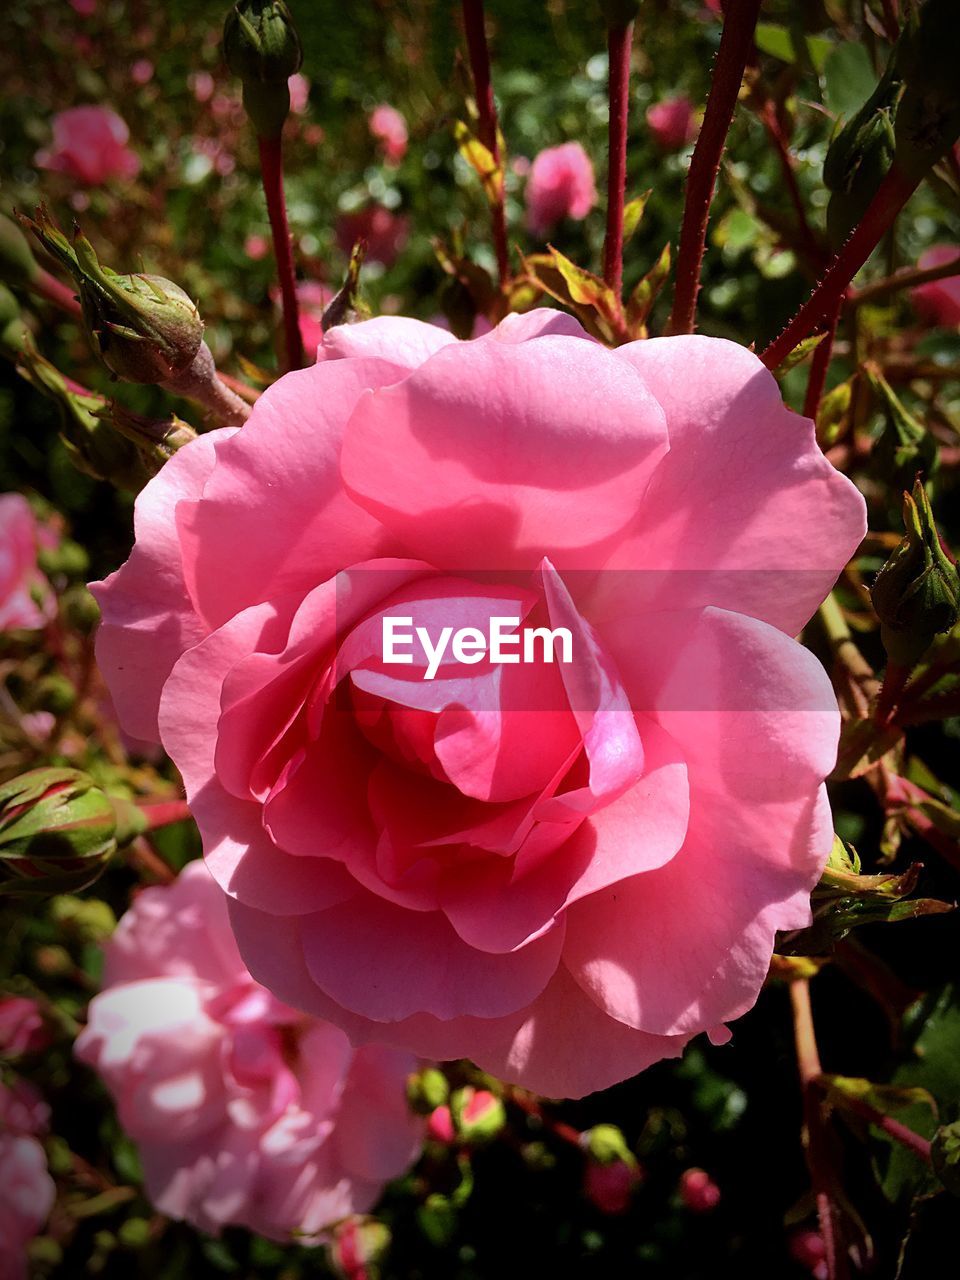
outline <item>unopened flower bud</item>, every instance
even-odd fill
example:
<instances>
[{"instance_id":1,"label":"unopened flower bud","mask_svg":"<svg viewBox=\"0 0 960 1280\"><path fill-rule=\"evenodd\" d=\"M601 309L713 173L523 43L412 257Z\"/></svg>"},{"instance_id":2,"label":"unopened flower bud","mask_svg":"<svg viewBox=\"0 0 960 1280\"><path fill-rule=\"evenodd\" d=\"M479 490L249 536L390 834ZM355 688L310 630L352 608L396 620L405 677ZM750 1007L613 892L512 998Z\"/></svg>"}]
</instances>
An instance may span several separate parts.
<instances>
[{"instance_id":1,"label":"unopened flower bud","mask_svg":"<svg viewBox=\"0 0 960 1280\"><path fill-rule=\"evenodd\" d=\"M149 418L132 412L116 402L112 401L99 410L97 416L109 423L118 433L136 446L147 468L154 474L182 447L197 438L197 432L187 423L172 413L163 419Z\"/></svg>"},{"instance_id":2,"label":"unopened flower bud","mask_svg":"<svg viewBox=\"0 0 960 1280\"><path fill-rule=\"evenodd\" d=\"M437 1105L430 1114L427 1123L427 1135L430 1139L443 1145L450 1145L455 1141L456 1135L450 1110L447 1105Z\"/></svg>"},{"instance_id":3,"label":"unopened flower bud","mask_svg":"<svg viewBox=\"0 0 960 1280\"><path fill-rule=\"evenodd\" d=\"M370 318L370 309L360 296L360 272L366 252L366 241L360 240L352 249L344 283L322 313L321 328L325 332L337 325L355 323Z\"/></svg>"},{"instance_id":4,"label":"unopened flower bud","mask_svg":"<svg viewBox=\"0 0 960 1280\"><path fill-rule=\"evenodd\" d=\"M707 1172L698 1168L692 1168L685 1171L681 1177L679 1185L680 1196L686 1208L695 1213L704 1213L713 1210L719 1202L721 1197L720 1189Z\"/></svg>"},{"instance_id":5,"label":"unopened flower bud","mask_svg":"<svg viewBox=\"0 0 960 1280\"><path fill-rule=\"evenodd\" d=\"M957 66L960 61L960 35L955 0L927 0L924 4L913 8L894 51L896 70L905 83L896 121L896 165L905 176L919 180L954 145L960 132L960 84L957 77Z\"/></svg>"},{"instance_id":6,"label":"unopened flower bud","mask_svg":"<svg viewBox=\"0 0 960 1280\"><path fill-rule=\"evenodd\" d=\"M283 0L240 0L226 18L223 36L224 57L230 71L242 80L244 106L259 136L274 137L280 134L290 106L288 79L299 70L302 60L301 44L290 12Z\"/></svg>"},{"instance_id":7,"label":"unopened flower bud","mask_svg":"<svg viewBox=\"0 0 960 1280\"><path fill-rule=\"evenodd\" d=\"M137 447L114 431L111 425L99 416L107 403L101 396L79 390L67 380L53 364L40 354L30 336L26 335L17 366L18 371L32 386L57 404L61 419L61 438L75 466L86 474L137 493L154 473L146 464Z\"/></svg>"},{"instance_id":8,"label":"unopened flower bud","mask_svg":"<svg viewBox=\"0 0 960 1280\"><path fill-rule=\"evenodd\" d=\"M928 475L934 470L937 462L937 446L934 438L906 408L877 366L870 362L863 367L872 390L883 408L886 422L873 450L873 456L881 475L897 488L904 489L910 486L918 472Z\"/></svg>"},{"instance_id":9,"label":"unopened flower bud","mask_svg":"<svg viewBox=\"0 0 960 1280\"><path fill-rule=\"evenodd\" d=\"M622 1132L617 1126L610 1124L599 1124L584 1133L581 1139L583 1145L592 1160L601 1165L622 1162L630 1166L636 1166L636 1159L629 1147Z\"/></svg>"},{"instance_id":10,"label":"unopened flower bud","mask_svg":"<svg viewBox=\"0 0 960 1280\"><path fill-rule=\"evenodd\" d=\"M893 162L896 145L894 123L903 87L891 64L874 92L855 115L847 122L831 143L825 159L823 173L824 183L832 193L827 212L827 229L832 246L838 247L861 218Z\"/></svg>"},{"instance_id":11,"label":"unopened flower bud","mask_svg":"<svg viewBox=\"0 0 960 1280\"><path fill-rule=\"evenodd\" d=\"M637 18L640 7L640 0L600 0L600 5L607 27L613 29L625 27Z\"/></svg>"},{"instance_id":12,"label":"unopened flower bud","mask_svg":"<svg viewBox=\"0 0 960 1280\"><path fill-rule=\"evenodd\" d=\"M489 1141L498 1135L506 1124L506 1113L502 1101L488 1090L478 1090L469 1085L455 1091L450 1099L450 1111L456 1133L462 1141L473 1144Z\"/></svg>"},{"instance_id":13,"label":"unopened flower bud","mask_svg":"<svg viewBox=\"0 0 960 1280\"><path fill-rule=\"evenodd\" d=\"M449 1085L443 1073L437 1067L427 1067L410 1076L407 1083L407 1096L410 1108L418 1114L427 1115L446 1103L449 1095Z\"/></svg>"},{"instance_id":14,"label":"unopened flower bud","mask_svg":"<svg viewBox=\"0 0 960 1280\"><path fill-rule=\"evenodd\" d=\"M610 1215L623 1214L629 1207L633 1190L639 1179L638 1169L619 1160L603 1164L589 1158L584 1171L583 1191L586 1197L601 1212Z\"/></svg>"},{"instance_id":15,"label":"unopened flower bud","mask_svg":"<svg viewBox=\"0 0 960 1280\"><path fill-rule=\"evenodd\" d=\"M32 253L28 240L18 225L4 213L0 213L0 281L19 288L27 288L37 277L41 270Z\"/></svg>"},{"instance_id":16,"label":"unopened flower bud","mask_svg":"<svg viewBox=\"0 0 960 1280\"><path fill-rule=\"evenodd\" d=\"M101 264L91 243L76 230L72 244L41 207L35 221L23 219L48 251L70 271L77 285L85 324L105 365L118 377L129 381L152 384L164 383L189 369L200 348L204 326L195 305L181 288L165 278L149 274L119 274Z\"/></svg>"},{"instance_id":17,"label":"unopened flower bud","mask_svg":"<svg viewBox=\"0 0 960 1280\"><path fill-rule=\"evenodd\" d=\"M934 1169L946 1189L954 1196L960 1196L960 1121L939 1127L934 1137L931 1146L931 1156Z\"/></svg>"},{"instance_id":18,"label":"unopened flower bud","mask_svg":"<svg viewBox=\"0 0 960 1280\"><path fill-rule=\"evenodd\" d=\"M890 661L900 667L909 668L916 664L937 636L950 630L960 617L960 581L956 567L943 551L924 486L918 478L911 495L905 493L903 513L906 536L880 571L871 591L874 608L881 623L881 638Z\"/></svg>"},{"instance_id":19,"label":"unopened flower bud","mask_svg":"<svg viewBox=\"0 0 960 1280\"><path fill-rule=\"evenodd\" d=\"M364 1277L370 1277L377 1273L372 1269L385 1257L391 1242L391 1232L385 1224L373 1218L355 1218L349 1220L336 1231L330 1247L330 1260L337 1275L347 1280L360 1280Z\"/></svg>"},{"instance_id":20,"label":"unopened flower bud","mask_svg":"<svg viewBox=\"0 0 960 1280\"><path fill-rule=\"evenodd\" d=\"M146 828L142 814L129 802L107 796L86 773L64 768L42 768L28 772L0 786L0 893L12 894L72 892L86 887L102 873L113 853Z\"/></svg>"}]
</instances>

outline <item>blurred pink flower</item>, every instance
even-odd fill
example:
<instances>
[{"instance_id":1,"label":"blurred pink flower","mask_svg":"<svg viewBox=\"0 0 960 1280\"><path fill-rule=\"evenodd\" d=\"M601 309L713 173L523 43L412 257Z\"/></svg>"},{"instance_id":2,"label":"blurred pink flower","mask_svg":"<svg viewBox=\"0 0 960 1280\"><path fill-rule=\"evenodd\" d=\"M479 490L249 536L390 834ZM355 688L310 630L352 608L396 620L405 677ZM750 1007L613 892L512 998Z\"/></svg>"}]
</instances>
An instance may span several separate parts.
<instances>
[{"instance_id":1,"label":"blurred pink flower","mask_svg":"<svg viewBox=\"0 0 960 1280\"><path fill-rule=\"evenodd\" d=\"M49 1174L44 1150L34 1135L47 1129L49 1113L39 1094L24 1082L17 1082L11 1087L0 1083L0 1280L27 1280L27 1247L46 1221L55 1200L56 1188Z\"/></svg>"},{"instance_id":2,"label":"blurred pink flower","mask_svg":"<svg viewBox=\"0 0 960 1280\"><path fill-rule=\"evenodd\" d=\"M386 1181L402 1172L418 1150L421 1127L407 1111L404 1081L416 1063L408 1054L375 1045L355 1051L341 1030L283 1005L254 981L242 963L230 930L225 897L202 863L191 863L171 886L148 888L139 895L107 945L103 992L91 1001L88 1022L76 1043L76 1055L99 1072L115 1099L121 1124L139 1146L148 1194L162 1212L212 1233L234 1223L276 1240L316 1240L338 1219L371 1208Z\"/></svg>"},{"instance_id":3,"label":"blurred pink flower","mask_svg":"<svg viewBox=\"0 0 960 1280\"><path fill-rule=\"evenodd\" d=\"M380 262L387 268L394 263L407 242L409 234L409 219L402 215L398 215L379 204L371 204L354 213L340 215L336 221L335 234L338 247L346 254L350 253L355 243L360 239L365 239L367 244L367 260Z\"/></svg>"},{"instance_id":4,"label":"blurred pink flower","mask_svg":"<svg viewBox=\"0 0 960 1280\"><path fill-rule=\"evenodd\" d=\"M698 1168L689 1168L682 1174L679 1184L680 1197L686 1208L692 1212L703 1213L713 1210L718 1204L721 1198L720 1189L707 1172Z\"/></svg>"},{"instance_id":5,"label":"blurred pink flower","mask_svg":"<svg viewBox=\"0 0 960 1280\"><path fill-rule=\"evenodd\" d=\"M188 78L188 84L196 101L202 103L208 102L214 93L215 85L214 77L208 71L199 71L191 74Z\"/></svg>"},{"instance_id":6,"label":"blurred pink flower","mask_svg":"<svg viewBox=\"0 0 960 1280\"><path fill-rule=\"evenodd\" d=\"M15 1057L41 1049L47 1044L49 1038L38 1006L33 999L11 995L0 996L0 1057Z\"/></svg>"},{"instance_id":7,"label":"blurred pink flower","mask_svg":"<svg viewBox=\"0 0 960 1280\"><path fill-rule=\"evenodd\" d=\"M290 110L295 114L302 114L306 109L309 101L310 83L308 79L300 73L295 73L288 78L288 88L290 95Z\"/></svg>"},{"instance_id":8,"label":"blurred pink flower","mask_svg":"<svg viewBox=\"0 0 960 1280\"><path fill-rule=\"evenodd\" d=\"M917 286L911 290L911 297L920 318L932 324L947 327L960 326L960 267L957 274ZM938 267L960 257L960 244L938 244L920 255L917 266L923 269Z\"/></svg>"},{"instance_id":9,"label":"blurred pink flower","mask_svg":"<svg viewBox=\"0 0 960 1280\"><path fill-rule=\"evenodd\" d=\"M155 68L153 63L148 58L140 58L135 61L131 68L131 78L135 84L142 86L148 83L153 77Z\"/></svg>"},{"instance_id":10,"label":"blurred pink flower","mask_svg":"<svg viewBox=\"0 0 960 1280\"><path fill-rule=\"evenodd\" d=\"M244 251L249 258L254 261L259 261L266 257L270 251L270 240L265 236L258 234L249 234L244 242Z\"/></svg>"},{"instance_id":11,"label":"blurred pink flower","mask_svg":"<svg viewBox=\"0 0 960 1280\"><path fill-rule=\"evenodd\" d=\"M132 178L139 172L140 162L135 152L128 147L129 131L121 117L110 108L98 104L71 108L55 115L52 122L53 134L52 145L37 152L34 160L39 167L65 173L87 185L98 185L116 177Z\"/></svg>"},{"instance_id":12,"label":"blurred pink flower","mask_svg":"<svg viewBox=\"0 0 960 1280\"><path fill-rule=\"evenodd\" d=\"M93 16L98 6L98 0L69 0L71 8L79 15L85 17Z\"/></svg>"},{"instance_id":13,"label":"blurred pink flower","mask_svg":"<svg viewBox=\"0 0 960 1280\"><path fill-rule=\"evenodd\" d=\"M580 143L571 142L541 151L533 160L526 188L527 221L531 231L537 235L546 235L562 218L583 219L595 205L597 197L592 163Z\"/></svg>"},{"instance_id":14,"label":"blurred pink flower","mask_svg":"<svg viewBox=\"0 0 960 1280\"><path fill-rule=\"evenodd\" d=\"M693 105L688 97L681 95L657 103L648 108L646 115L647 124L655 141L660 148L666 151L680 150L695 138L697 131L697 123Z\"/></svg>"},{"instance_id":15,"label":"blurred pink flower","mask_svg":"<svg viewBox=\"0 0 960 1280\"><path fill-rule=\"evenodd\" d=\"M371 112L368 123L371 134L377 139L384 158L388 164L395 165L401 161L407 151L408 141L408 132L406 122L402 114L396 109L388 104L380 104Z\"/></svg>"},{"instance_id":16,"label":"blurred pink flower","mask_svg":"<svg viewBox=\"0 0 960 1280\"><path fill-rule=\"evenodd\" d=\"M295 287L299 306L299 324L305 357L310 365L315 362L317 350L323 338L323 331L321 321L324 310L334 296L333 291L319 281L299 281ZM270 295L275 307L281 309L281 295L278 287L271 289Z\"/></svg>"},{"instance_id":17,"label":"blurred pink flower","mask_svg":"<svg viewBox=\"0 0 960 1280\"><path fill-rule=\"evenodd\" d=\"M0 631L41 628L52 616L56 605L49 584L37 566L37 549L42 544L40 530L26 499L18 493L0 494Z\"/></svg>"}]
</instances>

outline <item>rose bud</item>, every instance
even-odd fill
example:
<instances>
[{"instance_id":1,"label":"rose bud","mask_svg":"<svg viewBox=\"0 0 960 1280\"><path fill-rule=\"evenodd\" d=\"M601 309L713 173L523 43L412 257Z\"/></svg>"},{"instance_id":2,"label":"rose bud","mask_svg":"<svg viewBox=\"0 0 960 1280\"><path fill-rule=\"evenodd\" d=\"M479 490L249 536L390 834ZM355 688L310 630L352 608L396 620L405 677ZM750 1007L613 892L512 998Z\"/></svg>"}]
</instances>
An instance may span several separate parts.
<instances>
[{"instance_id":1,"label":"rose bud","mask_svg":"<svg viewBox=\"0 0 960 1280\"><path fill-rule=\"evenodd\" d=\"M463 1141L472 1144L482 1143L494 1139L506 1125L506 1114L502 1101L488 1090L477 1090L470 1086L466 1086L452 1093L450 1104L450 1111L457 1136Z\"/></svg>"},{"instance_id":2,"label":"rose bud","mask_svg":"<svg viewBox=\"0 0 960 1280\"><path fill-rule=\"evenodd\" d=\"M225 20L223 39L224 58L230 71L242 81L244 106L259 136L274 137L279 136L290 107L289 78L298 71L302 61L302 48L289 10L283 0L240 0Z\"/></svg>"},{"instance_id":3,"label":"rose bud","mask_svg":"<svg viewBox=\"0 0 960 1280\"><path fill-rule=\"evenodd\" d=\"M955 274L916 286L910 292L911 299L920 319L937 326L953 327L960 325L960 266ZM920 255L916 265L922 270L936 268L959 261L960 251L955 244L939 244L932 247Z\"/></svg>"},{"instance_id":4,"label":"rose bud","mask_svg":"<svg viewBox=\"0 0 960 1280\"><path fill-rule=\"evenodd\" d=\"M449 1094L449 1085L443 1073L435 1067L427 1067L411 1076L407 1084L407 1099L412 1110L418 1114L429 1115L437 1108L446 1104Z\"/></svg>"},{"instance_id":5,"label":"rose bud","mask_svg":"<svg viewBox=\"0 0 960 1280\"><path fill-rule=\"evenodd\" d=\"M17 287L26 288L36 279L40 272L40 267L34 258L27 240L22 231L13 220L5 214L0 213L0 280Z\"/></svg>"},{"instance_id":6,"label":"rose bud","mask_svg":"<svg viewBox=\"0 0 960 1280\"><path fill-rule=\"evenodd\" d=\"M375 1269L376 1263L383 1259L391 1243L391 1233L385 1224L373 1218L356 1218L350 1220L338 1230L329 1250L330 1260L337 1275L342 1276L346 1280L371 1280L377 1273Z\"/></svg>"},{"instance_id":7,"label":"rose bud","mask_svg":"<svg viewBox=\"0 0 960 1280\"><path fill-rule=\"evenodd\" d=\"M427 1124L427 1134L430 1139L443 1145L450 1145L455 1141L456 1135L450 1110L447 1105L438 1105L430 1115Z\"/></svg>"},{"instance_id":8,"label":"rose bud","mask_svg":"<svg viewBox=\"0 0 960 1280\"><path fill-rule=\"evenodd\" d=\"M886 421L872 452L881 475L899 489L909 488L918 472L929 474L936 468L938 460L936 441L920 422L908 411L876 365L866 361L864 371L877 402L884 412Z\"/></svg>"},{"instance_id":9,"label":"rose bud","mask_svg":"<svg viewBox=\"0 0 960 1280\"><path fill-rule=\"evenodd\" d=\"M46 1047L50 1038L37 1002L29 998L12 995L0 996L0 1056L12 1058L36 1052Z\"/></svg>"},{"instance_id":10,"label":"rose bud","mask_svg":"<svg viewBox=\"0 0 960 1280\"><path fill-rule=\"evenodd\" d=\"M637 1169L619 1160L606 1164L601 1164L592 1159L587 1162L584 1173L583 1191L587 1199L604 1214L615 1215L623 1213L628 1209L634 1187L639 1182L639 1174Z\"/></svg>"},{"instance_id":11,"label":"rose bud","mask_svg":"<svg viewBox=\"0 0 960 1280\"><path fill-rule=\"evenodd\" d=\"M119 274L101 264L90 242L77 231L72 244L40 206L37 221L24 218L42 245L69 270L77 285L85 323L106 366L121 379L143 383L162 383L188 371L200 349L204 326L195 305L181 288L163 277L147 274Z\"/></svg>"},{"instance_id":12,"label":"rose bud","mask_svg":"<svg viewBox=\"0 0 960 1280\"><path fill-rule=\"evenodd\" d=\"M585 1132L581 1140L591 1159L602 1165L610 1164L619 1161L631 1166L636 1166L636 1159L629 1147L622 1132L617 1126L610 1124L600 1124Z\"/></svg>"},{"instance_id":13,"label":"rose bud","mask_svg":"<svg viewBox=\"0 0 960 1280\"><path fill-rule=\"evenodd\" d=\"M40 354L29 334L25 333L17 364L18 372L37 390L56 403L60 412L61 438L75 466L84 473L137 493L158 469L146 464L141 450L120 435L100 416L107 404L101 396L85 392L69 382L53 364Z\"/></svg>"},{"instance_id":14,"label":"rose bud","mask_svg":"<svg viewBox=\"0 0 960 1280\"><path fill-rule=\"evenodd\" d=\"M118 433L136 446L150 474L154 474L182 447L197 438L197 432L187 423L172 413L162 419L149 418L132 412L115 401L111 401L108 405L97 411L97 417L110 424Z\"/></svg>"},{"instance_id":15,"label":"rose bud","mask_svg":"<svg viewBox=\"0 0 960 1280\"><path fill-rule=\"evenodd\" d=\"M903 515L906 535L878 574L871 591L874 608L881 623L881 639L890 661L898 666L909 668L916 664L937 636L951 630L960 616L960 579L956 568L942 548L926 492L921 480L917 478L912 495L904 493Z\"/></svg>"},{"instance_id":16,"label":"rose bud","mask_svg":"<svg viewBox=\"0 0 960 1280\"><path fill-rule=\"evenodd\" d=\"M717 1206L721 1197L720 1189L705 1170L692 1168L685 1171L680 1179L679 1190L682 1201L686 1208L695 1213L709 1212Z\"/></svg>"},{"instance_id":17,"label":"rose bud","mask_svg":"<svg viewBox=\"0 0 960 1280\"><path fill-rule=\"evenodd\" d=\"M64 768L39 768L22 775L0 786L0 893L15 894L38 892L47 894L73 892L88 886L99 876L116 850L134 838L146 826L143 817L132 803L107 796L86 773Z\"/></svg>"},{"instance_id":18,"label":"rose bud","mask_svg":"<svg viewBox=\"0 0 960 1280\"><path fill-rule=\"evenodd\" d=\"M823 172L824 183L832 193L827 212L827 227L831 245L838 247L861 218L893 161L896 143L893 125L903 84L890 65L872 95L832 141L826 155Z\"/></svg>"},{"instance_id":19,"label":"rose bud","mask_svg":"<svg viewBox=\"0 0 960 1280\"><path fill-rule=\"evenodd\" d=\"M805 1268L818 1280L826 1280L828 1273L826 1258L826 1247L821 1234L817 1231L808 1229L792 1233L789 1242L789 1248L792 1258L801 1266Z\"/></svg>"}]
</instances>

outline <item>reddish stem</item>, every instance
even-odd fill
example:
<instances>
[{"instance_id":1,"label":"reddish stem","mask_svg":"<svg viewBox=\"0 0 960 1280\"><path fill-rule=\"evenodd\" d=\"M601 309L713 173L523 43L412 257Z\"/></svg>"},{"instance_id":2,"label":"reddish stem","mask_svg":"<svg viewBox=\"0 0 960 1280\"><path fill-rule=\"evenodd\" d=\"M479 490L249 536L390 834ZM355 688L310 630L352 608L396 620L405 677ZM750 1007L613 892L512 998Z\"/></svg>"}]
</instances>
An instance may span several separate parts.
<instances>
[{"instance_id":1,"label":"reddish stem","mask_svg":"<svg viewBox=\"0 0 960 1280\"><path fill-rule=\"evenodd\" d=\"M32 290L52 303L63 311L75 316L81 315L82 311L81 306L72 288L64 284L50 273L41 268L36 276L31 282L30 286Z\"/></svg>"},{"instance_id":2,"label":"reddish stem","mask_svg":"<svg viewBox=\"0 0 960 1280\"><path fill-rule=\"evenodd\" d=\"M760 7L760 0L741 0L726 7L721 40L702 125L692 157L688 178L677 261L674 303L667 332L671 334L692 333L695 328L695 316L710 208L726 138L733 116L745 67L753 46L753 38Z\"/></svg>"},{"instance_id":3,"label":"reddish stem","mask_svg":"<svg viewBox=\"0 0 960 1280\"><path fill-rule=\"evenodd\" d=\"M883 729L890 724L902 693L912 671L912 667L902 667L890 661L885 671L882 685L878 697L875 715L876 724Z\"/></svg>"},{"instance_id":4,"label":"reddish stem","mask_svg":"<svg viewBox=\"0 0 960 1280\"><path fill-rule=\"evenodd\" d=\"M828 369L832 355L839 317L839 308L834 315L832 321L823 338L813 353L803 409L804 416L816 422L817 415L825 384Z\"/></svg>"},{"instance_id":5,"label":"reddish stem","mask_svg":"<svg viewBox=\"0 0 960 1280\"><path fill-rule=\"evenodd\" d=\"M147 820L146 830L153 830L157 828L192 819L192 815L189 805L186 800L161 801L145 803L137 802L137 807Z\"/></svg>"},{"instance_id":6,"label":"reddish stem","mask_svg":"<svg viewBox=\"0 0 960 1280\"><path fill-rule=\"evenodd\" d=\"M497 166L501 165L496 112L492 86L489 51L486 38L483 0L462 0L463 18L479 119L479 139L491 154ZM491 202L494 246L500 284L504 285L509 277L509 265L503 187L501 181L498 197Z\"/></svg>"},{"instance_id":7,"label":"reddish stem","mask_svg":"<svg viewBox=\"0 0 960 1280\"><path fill-rule=\"evenodd\" d=\"M758 112L760 119L777 152L789 196L797 218L798 246L815 272L823 267L823 254L809 223L797 179L794 159L780 123L774 102L767 98Z\"/></svg>"},{"instance_id":8,"label":"reddish stem","mask_svg":"<svg viewBox=\"0 0 960 1280\"><path fill-rule=\"evenodd\" d=\"M885 1132L892 1138L930 1165L931 1162L931 1146L930 1142L902 1123L878 1110L864 1100L851 1097L844 1097L842 1107L857 1114Z\"/></svg>"},{"instance_id":9,"label":"reddish stem","mask_svg":"<svg viewBox=\"0 0 960 1280\"><path fill-rule=\"evenodd\" d=\"M619 300L622 294L624 215L626 180L627 133L629 103L629 81L633 23L620 27L611 27L608 31L609 74L608 79L609 114L608 129L608 195L606 233L603 254L603 277Z\"/></svg>"},{"instance_id":10,"label":"reddish stem","mask_svg":"<svg viewBox=\"0 0 960 1280\"><path fill-rule=\"evenodd\" d=\"M919 179L908 178L893 167L883 179L862 219L831 261L824 275L805 304L777 338L760 355L768 369L775 369L804 338L830 319L842 301L847 287L873 251L919 183Z\"/></svg>"},{"instance_id":11,"label":"reddish stem","mask_svg":"<svg viewBox=\"0 0 960 1280\"><path fill-rule=\"evenodd\" d=\"M520 1090L512 1090L509 1095L511 1101L526 1114L540 1122L547 1130L562 1141L583 1151L583 1133L564 1122L556 1120L545 1113L540 1103Z\"/></svg>"},{"instance_id":12,"label":"reddish stem","mask_svg":"<svg viewBox=\"0 0 960 1280\"><path fill-rule=\"evenodd\" d=\"M960 274L960 255L947 263L927 268L908 268L869 284L858 290L848 290L847 300L850 304L858 306L900 290Z\"/></svg>"},{"instance_id":13,"label":"reddish stem","mask_svg":"<svg viewBox=\"0 0 960 1280\"><path fill-rule=\"evenodd\" d=\"M258 138L261 172L273 240L282 301L287 369L294 370L303 367L303 351L300 331L291 240L286 210L283 181L281 136Z\"/></svg>"},{"instance_id":14,"label":"reddish stem","mask_svg":"<svg viewBox=\"0 0 960 1280\"><path fill-rule=\"evenodd\" d=\"M249 404L255 404L261 392L243 382L238 378L219 370L216 374L220 381Z\"/></svg>"}]
</instances>

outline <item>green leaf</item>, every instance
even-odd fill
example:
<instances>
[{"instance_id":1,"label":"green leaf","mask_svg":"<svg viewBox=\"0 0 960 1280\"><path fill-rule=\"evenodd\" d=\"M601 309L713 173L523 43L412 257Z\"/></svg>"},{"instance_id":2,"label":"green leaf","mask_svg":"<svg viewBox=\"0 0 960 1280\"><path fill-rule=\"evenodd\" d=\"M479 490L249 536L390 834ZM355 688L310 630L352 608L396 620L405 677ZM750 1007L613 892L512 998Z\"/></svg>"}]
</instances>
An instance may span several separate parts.
<instances>
[{"instance_id":1,"label":"green leaf","mask_svg":"<svg viewBox=\"0 0 960 1280\"><path fill-rule=\"evenodd\" d=\"M649 190L641 195L627 202L624 208L623 231L624 245L633 236L642 219L651 191Z\"/></svg>"}]
</instances>

